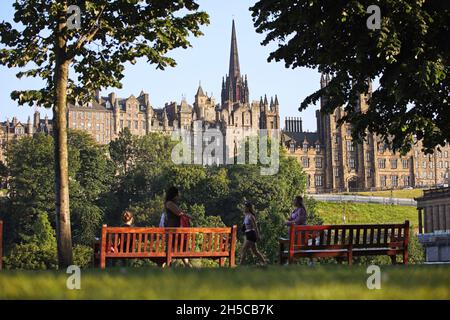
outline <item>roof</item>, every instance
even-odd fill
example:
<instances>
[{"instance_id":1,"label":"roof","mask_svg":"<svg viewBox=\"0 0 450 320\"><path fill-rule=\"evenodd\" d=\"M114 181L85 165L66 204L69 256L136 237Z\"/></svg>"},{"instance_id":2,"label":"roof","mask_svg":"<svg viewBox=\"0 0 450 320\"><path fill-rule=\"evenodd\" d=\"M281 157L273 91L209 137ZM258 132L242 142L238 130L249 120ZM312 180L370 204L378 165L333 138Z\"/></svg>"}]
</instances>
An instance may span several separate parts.
<instances>
[{"instance_id":1,"label":"roof","mask_svg":"<svg viewBox=\"0 0 450 320\"><path fill-rule=\"evenodd\" d=\"M296 144L301 146L305 140L305 138L309 145L314 145L319 141L319 137L317 132L283 132L285 136L285 141L288 142L292 140L294 140Z\"/></svg>"}]
</instances>

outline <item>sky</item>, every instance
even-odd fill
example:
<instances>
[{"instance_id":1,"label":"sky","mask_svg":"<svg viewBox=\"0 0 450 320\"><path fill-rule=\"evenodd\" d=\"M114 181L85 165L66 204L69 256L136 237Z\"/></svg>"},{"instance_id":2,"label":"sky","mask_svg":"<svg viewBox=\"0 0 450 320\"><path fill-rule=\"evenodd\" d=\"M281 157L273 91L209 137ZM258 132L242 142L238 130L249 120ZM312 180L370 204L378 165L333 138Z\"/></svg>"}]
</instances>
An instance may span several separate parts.
<instances>
[{"instance_id":1,"label":"sky","mask_svg":"<svg viewBox=\"0 0 450 320\"><path fill-rule=\"evenodd\" d=\"M158 70L143 59L138 61L135 65L126 64L122 89L102 88L102 96L115 91L119 97L137 96L142 90L149 93L151 103L154 108L161 108L169 101L181 102L183 95L192 106L200 81L204 91L216 98L216 102L220 103L222 77L228 72L232 19L235 19L241 72L248 75L250 100L258 100L267 93L268 98L277 94L280 104L280 117L284 128L284 117L302 117L304 130L316 131L315 107L311 106L300 114L298 108L303 99L320 87L320 75L317 70L302 68L286 69L283 62L266 62L270 52L276 49L276 43L265 47L261 45L264 35L256 33L249 8L254 4L256 0L198 0L201 9L210 15L210 25L203 27L204 36L191 39L192 48L175 50L168 54L177 61L177 66L163 71ZM10 99L10 94L13 90L28 89L39 89L43 83L37 79L16 79L15 74L19 71L0 66L0 122L17 115L19 121L25 121L34 111L34 107L18 106L16 102ZM0 6L0 20L12 21L13 13L12 4L15 0L2 0ZM38 109L43 113L52 118L52 110Z\"/></svg>"}]
</instances>

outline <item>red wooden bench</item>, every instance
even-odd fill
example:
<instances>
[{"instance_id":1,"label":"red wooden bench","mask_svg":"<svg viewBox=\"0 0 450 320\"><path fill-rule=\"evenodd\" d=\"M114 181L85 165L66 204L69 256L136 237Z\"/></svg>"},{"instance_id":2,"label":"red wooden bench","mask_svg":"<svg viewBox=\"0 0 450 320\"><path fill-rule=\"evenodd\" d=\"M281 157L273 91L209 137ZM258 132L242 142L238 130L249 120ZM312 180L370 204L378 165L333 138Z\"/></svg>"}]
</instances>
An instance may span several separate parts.
<instances>
[{"instance_id":1,"label":"red wooden bench","mask_svg":"<svg viewBox=\"0 0 450 320\"><path fill-rule=\"evenodd\" d=\"M3 221L0 220L0 270L2 269L3 263Z\"/></svg>"},{"instance_id":2,"label":"red wooden bench","mask_svg":"<svg viewBox=\"0 0 450 320\"><path fill-rule=\"evenodd\" d=\"M236 226L229 228L153 228L109 227L104 225L102 229L100 256L100 266L103 270L106 266L106 259L114 259L143 258L152 260L160 265L165 262L169 267L174 259L191 258L207 258L218 260L220 266L225 266L225 258L229 258L229 267L235 267Z\"/></svg>"},{"instance_id":3,"label":"red wooden bench","mask_svg":"<svg viewBox=\"0 0 450 320\"><path fill-rule=\"evenodd\" d=\"M348 264L351 265L354 256L388 255L391 259L393 264L396 264L396 255L403 255L403 264L408 264L409 222L408 220L403 224L382 224L360 225L336 225L314 226L291 226L289 239L280 238L280 263L283 264L287 261L290 265L297 258L315 258L322 257L347 258Z\"/></svg>"}]
</instances>

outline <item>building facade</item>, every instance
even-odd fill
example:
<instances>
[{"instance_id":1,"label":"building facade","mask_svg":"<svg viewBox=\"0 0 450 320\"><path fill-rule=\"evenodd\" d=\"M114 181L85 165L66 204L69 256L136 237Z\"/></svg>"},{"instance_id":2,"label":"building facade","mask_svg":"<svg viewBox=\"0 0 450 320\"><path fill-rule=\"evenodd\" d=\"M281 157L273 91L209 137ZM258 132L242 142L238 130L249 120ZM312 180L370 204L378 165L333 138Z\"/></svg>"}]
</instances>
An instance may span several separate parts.
<instances>
[{"instance_id":1,"label":"building facade","mask_svg":"<svg viewBox=\"0 0 450 320\"><path fill-rule=\"evenodd\" d=\"M425 248L427 262L450 262L450 188L437 189L425 190L423 197L416 198L417 204L419 227L419 241Z\"/></svg>"},{"instance_id":2,"label":"building facade","mask_svg":"<svg viewBox=\"0 0 450 320\"><path fill-rule=\"evenodd\" d=\"M420 140L415 144L410 152L404 156L393 152L386 143L382 142L375 134L368 135L366 141L361 144L356 144L352 141L350 124L344 124L338 128L337 123L345 114L343 107L336 109L333 114L322 115L320 111L316 111L317 127L317 132L304 132L302 126L302 120L298 118L286 118L282 139L289 155L297 158L307 175L307 183L308 191L312 193L382 190L412 187L429 187L449 184L450 167L450 148L448 144L436 149L433 155L425 155L422 151L422 146ZM371 94L371 88L369 85L369 93L360 95L356 107L362 112L368 108L367 102ZM329 75L321 75L321 87L326 86L330 80ZM325 99L321 99L321 106L325 103Z\"/></svg>"},{"instance_id":3,"label":"building facade","mask_svg":"<svg viewBox=\"0 0 450 320\"><path fill-rule=\"evenodd\" d=\"M228 151L227 157L232 157L245 137L256 135L260 129L275 130L280 130L279 104L278 97L271 98L269 103L267 96L261 97L259 101L250 101L249 89L247 76L241 75L235 21L232 25L229 72L222 80L221 104L217 103L214 97L205 93L201 85L198 87L193 105L189 104L184 97L180 103L174 102L166 103L164 107L158 108L152 105L149 93L142 92L137 96L132 95L127 98L118 97L114 92L104 97L98 91L93 100L87 104L81 105L69 104L67 114L68 128L88 132L99 144L107 144L118 137L120 132L127 128L135 135L142 136L152 132L160 132L169 134L178 129L192 130L194 126L204 128L216 128L221 130L225 139ZM37 112L34 119L39 123L37 127L28 123L23 125L15 120L11 123L8 121L0 127L0 139L6 135L5 141L42 131L42 123L46 124L46 132L51 132L51 123L48 119L40 120Z\"/></svg>"}]
</instances>

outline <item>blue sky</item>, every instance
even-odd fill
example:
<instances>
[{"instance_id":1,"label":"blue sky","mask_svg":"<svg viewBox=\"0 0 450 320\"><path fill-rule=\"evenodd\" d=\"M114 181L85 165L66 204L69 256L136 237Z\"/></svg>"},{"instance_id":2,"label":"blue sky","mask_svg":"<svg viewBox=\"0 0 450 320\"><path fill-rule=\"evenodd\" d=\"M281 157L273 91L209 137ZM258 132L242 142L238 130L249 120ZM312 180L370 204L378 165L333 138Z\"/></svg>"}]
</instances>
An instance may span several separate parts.
<instances>
[{"instance_id":1,"label":"blue sky","mask_svg":"<svg viewBox=\"0 0 450 320\"><path fill-rule=\"evenodd\" d=\"M236 23L241 72L248 75L251 100L257 100L266 93L269 97L277 94L280 102L280 114L283 124L285 116L302 116L305 130L316 131L315 107L312 106L300 114L297 109L301 101L307 96L319 88L320 75L316 70L301 68L293 70L285 68L283 63L267 62L268 55L275 47L274 45L266 47L260 45L264 35L257 34L253 26L251 14L248 9L256 0L198 0L201 9L209 13L211 24L203 28L204 36L192 39L192 49L172 51L169 55L176 59L178 65L174 68L169 68L164 71L157 70L142 59L135 65L126 65L123 89L102 88L102 94L106 95L113 90L121 97L127 97L132 94L137 95L143 90L149 93L152 106L160 109L166 102L175 101L180 102L184 94L191 105L200 81L204 90L213 95L220 104L221 79L228 71L232 18ZM10 98L11 91L19 89L30 89L39 88L43 84L37 79L16 79L17 70L0 67L0 121L17 116L19 120L26 121L27 117L33 113L34 109L27 106L19 107ZM14 0L2 0L0 6L0 20L12 21L13 11L11 5ZM52 114L50 110L40 110L51 118Z\"/></svg>"}]
</instances>

